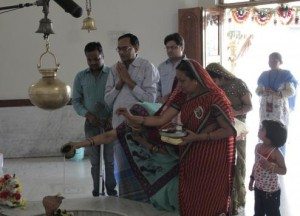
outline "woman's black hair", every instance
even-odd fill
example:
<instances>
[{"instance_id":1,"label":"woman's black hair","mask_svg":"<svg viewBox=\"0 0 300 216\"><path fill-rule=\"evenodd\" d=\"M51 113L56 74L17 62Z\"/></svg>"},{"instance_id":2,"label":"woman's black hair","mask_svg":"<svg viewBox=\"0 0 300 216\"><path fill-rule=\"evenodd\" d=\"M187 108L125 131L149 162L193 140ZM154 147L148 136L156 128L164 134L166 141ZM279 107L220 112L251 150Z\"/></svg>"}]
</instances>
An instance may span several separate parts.
<instances>
[{"instance_id":1,"label":"woman's black hair","mask_svg":"<svg viewBox=\"0 0 300 216\"><path fill-rule=\"evenodd\" d=\"M188 77L192 80L197 80L197 78L195 74L193 67L192 69L191 63L190 63L186 60L181 60L181 61L176 68L176 70L180 70L181 71Z\"/></svg>"},{"instance_id":2,"label":"woman's black hair","mask_svg":"<svg viewBox=\"0 0 300 216\"><path fill-rule=\"evenodd\" d=\"M281 123L277 121L269 120L266 120L262 121L262 126L265 128L266 132L266 136L271 142L272 146L276 147L280 147L284 145L287 139L287 128Z\"/></svg>"},{"instance_id":3,"label":"woman's black hair","mask_svg":"<svg viewBox=\"0 0 300 216\"><path fill-rule=\"evenodd\" d=\"M221 79L223 76L213 71L208 70L206 69L212 79Z\"/></svg>"}]
</instances>

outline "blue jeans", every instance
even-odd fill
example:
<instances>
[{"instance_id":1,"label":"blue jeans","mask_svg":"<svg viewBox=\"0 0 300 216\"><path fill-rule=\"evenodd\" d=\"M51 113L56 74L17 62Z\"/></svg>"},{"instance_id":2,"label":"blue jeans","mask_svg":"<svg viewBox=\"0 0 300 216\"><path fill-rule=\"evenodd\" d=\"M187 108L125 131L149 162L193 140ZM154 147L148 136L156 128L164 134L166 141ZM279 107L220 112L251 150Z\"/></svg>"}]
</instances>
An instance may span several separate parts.
<instances>
[{"instance_id":1,"label":"blue jeans","mask_svg":"<svg viewBox=\"0 0 300 216\"><path fill-rule=\"evenodd\" d=\"M260 190L256 188L255 189L255 215L253 216L266 216L264 215L271 216L281 216L279 208L280 206L280 198L281 190L276 191L271 193Z\"/></svg>"},{"instance_id":2,"label":"blue jeans","mask_svg":"<svg viewBox=\"0 0 300 216\"><path fill-rule=\"evenodd\" d=\"M112 143L113 144L108 144L104 145L104 152L103 152L105 171L105 187L108 195L115 196L117 195L116 186L116 182L114 174L114 144ZM100 185L100 168L101 170L100 164L101 156L100 147L99 145L97 146L88 147L87 146L86 151L89 156L89 157L91 164L91 173L93 181L93 196L99 196L100 193L103 193L103 189L102 187L101 192L99 187ZM104 132L103 128L92 126L87 120L85 123L85 134L86 138L98 135Z\"/></svg>"}]
</instances>

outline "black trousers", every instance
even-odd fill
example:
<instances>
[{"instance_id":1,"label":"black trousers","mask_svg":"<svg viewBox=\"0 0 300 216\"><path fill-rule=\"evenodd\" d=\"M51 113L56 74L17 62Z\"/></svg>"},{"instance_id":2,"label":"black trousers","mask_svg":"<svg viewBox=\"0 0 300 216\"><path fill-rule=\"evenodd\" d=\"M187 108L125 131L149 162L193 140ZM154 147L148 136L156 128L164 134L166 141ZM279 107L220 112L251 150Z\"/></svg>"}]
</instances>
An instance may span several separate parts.
<instances>
[{"instance_id":1,"label":"black trousers","mask_svg":"<svg viewBox=\"0 0 300 216\"><path fill-rule=\"evenodd\" d=\"M282 215L280 213L279 206L280 208L280 198L281 190L276 191L271 193L260 190L256 188L255 189L255 204L254 209L255 207L255 212L254 216L278 216Z\"/></svg>"}]
</instances>

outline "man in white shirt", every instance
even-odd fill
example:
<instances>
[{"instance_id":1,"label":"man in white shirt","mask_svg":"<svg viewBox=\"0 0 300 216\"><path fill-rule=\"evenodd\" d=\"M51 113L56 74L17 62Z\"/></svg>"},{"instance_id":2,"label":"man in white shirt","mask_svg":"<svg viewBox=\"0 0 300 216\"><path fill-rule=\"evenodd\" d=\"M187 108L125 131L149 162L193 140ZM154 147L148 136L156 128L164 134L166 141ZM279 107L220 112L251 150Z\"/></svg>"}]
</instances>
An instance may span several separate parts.
<instances>
[{"instance_id":1,"label":"man in white shirt","mask_svg":"<svg viewBox=\"0 0 300 216\"><path fill-rule=\"evenodd\" d=\"M113 108L112 126L115 128L124 121L124 117L116 115L116 110L121 107L125 107L129 109L132 105L138 102L155 102L157 95L157 86L159 79L159 73L153 64L137 55L139 48L139 39L134 35L129 33L119 37L117 51L120 57L121 61L112 66L112 71L109 75L106 86L105 95L105 102ZM127 161L126 156L118 142L115 147L115 157L118 167L118 173L116 173L119 187L119 196L125 198L136 200L147 200L146 196L142 190L139 183L135 178Z\"/></svg>"},{"instance_id":2,"label":"man in white shirt","mask_svg":"<svg viewBox=\"0 0 300 216\"><path fill-rule=\"evenodd\" d=\"M172 33L174 34L167 35L164 40L164 43L167 54L169 58L160 64L158 67L159 72L160 76L160 80L158 84L158 93L157 102L164 103L170 94L172 90L173 81L174 81L176 74L176 68L180 61L185 58L184 51L184 40L182 36L178 33Z\"/></svg>"}]
</instances>

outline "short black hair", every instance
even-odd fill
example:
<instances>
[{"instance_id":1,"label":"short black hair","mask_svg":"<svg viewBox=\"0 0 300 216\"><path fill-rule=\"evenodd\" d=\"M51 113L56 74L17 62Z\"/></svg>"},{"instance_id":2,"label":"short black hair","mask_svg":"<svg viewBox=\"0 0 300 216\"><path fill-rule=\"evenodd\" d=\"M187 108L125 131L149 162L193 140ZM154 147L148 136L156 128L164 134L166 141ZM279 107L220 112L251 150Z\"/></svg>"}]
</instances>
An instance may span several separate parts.
<instances>
[{"instance_id":1,"label":"short black hair","mask_svg":"<svg viewBox=\"0 0 300 216\"><path fill-rule=\"evenodd\" d=\"M188 62L188 61L183 59L183 61L182 59L176 68L176 70L180 70L180 71L184 72L185 75L192 80L198 80L195 74L194 70L191 65L192 64Z\"/></svg>"},{"instance_id":2,"label":"short black hair","mask_svg":"<svg viewBox=\"0 0 300 216\"><path fill-rule=\"evenodd\" d=\"M174 34L167 35L164 39L164 45L166 45L169 41L173 41L179 46L185 47L184 46L184 38L178 33L172 33Z\"/></svg>"},{"instance_id":3,"label":"short black hair","mask_svg":"<svg viewBox=\"0 0 300 216\"><path fill-rule=\"evenodd\" d=\"M287 129L281 122L270 120L265 120L263 121L262 122L262 126L265 128L266 132L266 136L271 142L272 146L276 147L280 147L284 145L287 139Z\"/></svg>"},{"instance_id":4,"label":"short black hair","mask_svg":"<svg viewBox=\"0 0 300 216\"><path fill-rule=\"evenodd\" d=\"M135 46L139 46L139 42L138 37L130 33L126 33L128 34L125 34L119 37L118 40L118 41L125 38L129 38L130 40L131 45Z\"/></svg>"},{"instance_id":5,"label":"short black hair","mask_svg":"<svg viewBox=\"0 0 300 216\"><path fill-rule=\"evenodd\" d=\"M90 42L85 46L84 51L86 53L91 52L95 50L98 50L101 55L105 55L103 53L102 44L101 46L100 42Z\"/></svg>"},{"instance_id":6,"label":"short black hair","mask_svg":"<svg viewBox=\"0 0 300 216\"><path fill-rule=\"evenodd\" d=\"M276 59L282 64L283 63L281 54L278 52L274 52L270 54L269 57L272 57Z\"/></svg>"}]
</instances>

